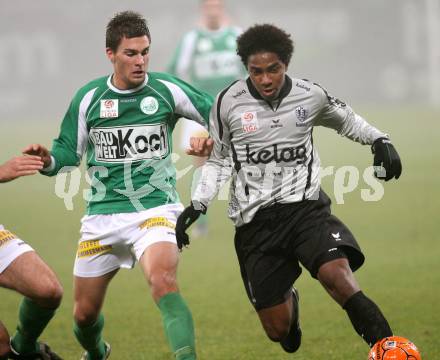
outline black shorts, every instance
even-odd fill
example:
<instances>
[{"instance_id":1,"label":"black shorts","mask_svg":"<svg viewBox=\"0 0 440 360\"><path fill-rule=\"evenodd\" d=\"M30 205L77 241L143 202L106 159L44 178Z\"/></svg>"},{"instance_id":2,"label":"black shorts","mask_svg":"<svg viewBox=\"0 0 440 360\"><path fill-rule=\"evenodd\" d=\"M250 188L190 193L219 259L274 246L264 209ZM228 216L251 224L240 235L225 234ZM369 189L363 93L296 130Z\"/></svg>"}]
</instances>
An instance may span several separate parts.
<instances>
[{"instance_id":1,"label":"black shorts","mask_svg":"<svg viewBox=\"0 0 440 360\"><path fill-rule=\"evenodd\" d=\"M316 278L320 266L329 261L343 257L348 259L352 271L357 270L364 263L364 257L354 237L347 227L337 218L331 214L330 207L331 201L325 193L321 191L318 200L308 200L296 203L279 204L259 210L251 222L235 229L235 247L240 266L242 278L249 298L257 310L274 306L283 303L287 298L293 284L300 275L302 270L299 263L309 271L312 277Z\"/></svg>"}]
</instances>

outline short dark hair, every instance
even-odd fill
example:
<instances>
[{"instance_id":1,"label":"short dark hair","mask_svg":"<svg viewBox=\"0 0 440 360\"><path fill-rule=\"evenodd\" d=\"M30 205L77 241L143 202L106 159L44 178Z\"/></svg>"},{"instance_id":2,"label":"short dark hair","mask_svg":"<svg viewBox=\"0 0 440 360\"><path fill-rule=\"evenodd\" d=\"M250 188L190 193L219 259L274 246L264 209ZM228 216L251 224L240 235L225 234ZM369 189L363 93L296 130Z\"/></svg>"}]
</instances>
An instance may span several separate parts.
<instances>
[{"instance_id":1,"label":"short dark hair","mask_svg":"<svg viewBox=\"0 0 440 360\"><path fill-rule=\"evenodd\" d=\"M291 35L287 33L283 30L271 24L257 24L248 29L237 38L237 53L240 57L244 65L247 67L248 57L254 54L262 52L274 52L284 64L288 66L294 50L294 44L291 38Z\"/></svg>"},{"instance_id":2,"label":"short dark hair","mask_svg":"<svg viewBox=\"0 0 440 360\"><path fill-rule=\"evenodd\" d=\"M116 51L123 37L129 38L138 37L146 35L151 43L151 39L150 32L146 20L139 13L132 11L123 11L125 12L116 13L113 18L109 22L106 31L106 47L112 49L110 50Z\"/></svg>"}]
</instances>

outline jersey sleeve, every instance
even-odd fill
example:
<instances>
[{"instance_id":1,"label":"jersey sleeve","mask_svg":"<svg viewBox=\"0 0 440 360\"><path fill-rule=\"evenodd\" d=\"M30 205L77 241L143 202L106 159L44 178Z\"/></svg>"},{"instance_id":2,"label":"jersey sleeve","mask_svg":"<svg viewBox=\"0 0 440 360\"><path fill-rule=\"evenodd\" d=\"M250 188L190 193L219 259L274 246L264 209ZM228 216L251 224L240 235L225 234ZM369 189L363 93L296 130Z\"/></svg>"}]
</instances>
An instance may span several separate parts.
<instances>
[{"instance_id":1,"label":"jersey sleeve","mask_svg":"<svg viewBox=\"0 0 440 360\"><path fill-rule=\"evenodd\" d=\"M44 175L51 176L55 175L66 166L78 166L86 149L88 140L88 133L86 121L86 112L96 89L94 89L85 93L80 90L72 101L63 119L59 135L53 142L51 152L53 164L51 166L49 171L43 172Z\"/></svg>"},{"instance_id":2,"label":"jersey sleeve","mask_svg":"<svg viewBox=\"0 0 440 360\"><path fill-rule=\"evenodd\" d=\"M381 137L387 137L389 136L368 123L363 117L357 114L344 102L328 94L326 90L318 85L315 84L319 95L322 97L322 107L319 115L315 121L315 126L322 126L334 129L336 131L341 135L364 145L370 145L377 139Z\"/></svg>"},{"instance_id":3,"label":"jersey sleeve","mask_svg":"<svg viewBox=\"0 0 440 360\"><path fill-rule=\"evenodd\" d=\"M193 195L192 199L200 202L207 207L208 207L215 197L220 189L231 176L232 168L230 154L230 135L226 120L226 110L221 105L222 93L220 93L214 105L211 110L210 117L210 136L213 140L214 144L212 152L202 168L200 177Z\"/></svg>"},{"instance_id":4,"label":"jersey sleeve","mask_svg":"<svg viewBox=\"0 0 440 360\"><path fill-rule=\"evenodd\" d=\"M177 117L183 117L194 121L208 129L209 123L209 115L213 102L212 96L202 91L195 88L182 80L178 79L179 78L168 76L170 77L158 80L161 82L167 87L171 94L174 104L174 111Z\"/></svg>"}]
</instances>

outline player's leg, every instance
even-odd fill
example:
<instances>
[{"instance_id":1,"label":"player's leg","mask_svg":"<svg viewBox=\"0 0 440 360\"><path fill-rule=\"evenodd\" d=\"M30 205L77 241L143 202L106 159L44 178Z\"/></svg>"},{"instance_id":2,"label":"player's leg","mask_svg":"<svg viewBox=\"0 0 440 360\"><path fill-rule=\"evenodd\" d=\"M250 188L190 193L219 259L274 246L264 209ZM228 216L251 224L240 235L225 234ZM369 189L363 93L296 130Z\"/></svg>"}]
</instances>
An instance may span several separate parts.
<instances>
[{"instance_id":1,"label":"player's leg","mask_svg":"<svg viewBox=\"0 0 440 360\"><path fill-rule=\"evenodd\" d=\"M104 323L104 317L101 311L108 286L112 279L120 268L132 268L135 263L132 252L132 246L128 241L131 223L136 220L137 213L120 213L122 214L96 215L87 215L82 218L81 238L78 244L73 273L74 273L74 335L85 350L82 359L89 360L102 360L108 358L110 351L110 345L103 341L102 334Z\"/></svg>"},{"instance_id":2,"label":"player's leg","mask_svg":"<svg viewBox=\"0 0 440 360\"><path fill-rule=\"evenodd\" d=\"M290 353L296 352L299 348L301 344L302 335L302 331L300 326L299 309L299 294L297 289L293 286L291 297L292 306L291 319L289 328L288 333L280 342L281 347L287 352Z\"/></svg>"},{"instance_id":3,"label":"player's leg","mask_svg":"<svg viewBox=\"0 0 440 360\"><path fill-rule=\"evenodd\" d=\"M363 294L359 287L346 258L335 259L320 266L317 276L320 282L331 296L347 313L356 331L367 343L371 347L379 340L385 337L392 336L392 331L387 321L378 306L370 299Z\"/></svg>"},{"instance_id":4,"label":"player's leg","mask_svg":"<svg viewBox=\"0 0 440 360\"><path fill-rule=\"evenodd\" d=\"M0 275L0 286L15 290L24 296L19 309L19 322L16 332L11 341L12 346L15 351L21 354L31 353L39 351L39 346L37 340L50 320L54 315L61 301L63 290L55 274L34 251L28 251L17 257Z\"/></svg>"},{"instance_id":5,"label":"player's leg","mask_svg":"<svg viewBox=\"0 0 440 360\"><path fill-rule=\"evenodd\" d=\"M0 322L0 360L6 360L8 354L10 350L9 343L10 340L8 331L7 330L1 321Z\"/></svg>"},{"instance_id":6,"label":"player's leg","mask_svg":"<svg viewBox=\"0 0 440 360\"><path fill-rule=\"evenodd\" d=\"M351 296L360 291L359 286L350 268L348 260L343 257L337 259L333 259L328 262L322 264L319 268L317 275L318 280L329 294L339 305L343 306L345 303ZM341 256L345 256L342 253Z\"/></svg>"},{"instance_id":7,"label":"player's leg","mask_svg":"<svg viewBox=\"0 0 440 360\"><path fill-rule=\"evenodd\" d=\"M196 358L195 347L195 339L192 315L186 303L179 292L176 276L179 258L177 246L174 242L162 241L149 245L144 251L139 260L140 265L149 284L152 296L159 308L162 316L165 332L173 352L177 360L192 360Z\"/></svg>"},{"instance_id":8,"label":"player's leg","mask_svg":"<svg viewBox=\"0 0 440 360\"><path fill-rule=\"evenodd\" d=\"M266 334L272 341L279 342L285 351L294 352L300 347L302 334L299 324L298 301L297 290L292 288L292 284L301 275L301 270L295 257L290 256L288 249L291 230L285 221L275 221L275 217L280 219L279 212L258 214L250 224L237 228L235 236L235 247L240 266L241 275L248 297L256 310Z\"/></svg>"},{"instance_id":9,"label":"player's leg","mask_svg":"<svg viewBox=\"0 0 440 360\"><path fill-rule=\"evenodd\" d=\"M289 329L290 322L292 310L292 302L290 298L283 303L269 308L264 308L258 311L257 312L260 319L262 325L267 335L272 341L279 342L286 337Z\"/></svg>"},{"instance_id":10,"label":"player's leg","mask_svg":"<svg viewBox=\"0 0 440 360\"><path fill-rule=\"evenodd\" d=\"M256 261L252 260L252 255L246 264L253 264L247 268L241 266L242 278L248 295L256 310L263 328L269 339L280 344L285 351L291 353L297 351L301 344L302 333L299 322L299 316L298 291L290 285L294 280L290 277L292 273L295 278L300 274L301 270L292 265L287 262L285 266L279 266L283 262L279 260L272 261L270 256ZM264 269L265 275L257 269Z\"/></svg>"},{"instance_id":11,"label":"player's leg","mask_svg":"<svg viewBox=\"0 0 440 360\"><path fill-rule=\"evenodd\" d=\"M84 277L74 276L74 333L78 341L87 352L84 358L90 360L101 360L106 358L106 355L109 351L108 347L102 338L102 332L104 325L104 317L101 311L109 283L118 271L118 269L97 277Z\"/></svg>"},{"instance_id":12,"label":"player's leg","mask_svg":"<svg viewBox=\"0 0 440 360\"><path fill-rule=\"evenodd\" d=\"M298 238L295 253L301 263L310 273L312 277L317 278L333 299L345 309L355 329L364 339L369 344L374 343L376 339L388 336L392 334L390 327L376 304L366 297L360 290L358 283L354 277L353 272L362 266L365 258L352 233L339 219L331 214L330 207L331 201L324 192L320 191L319 198L315 201L308 201L306 205L303 219L300 226L303 230Z\"/></svg>"}]
</instances>

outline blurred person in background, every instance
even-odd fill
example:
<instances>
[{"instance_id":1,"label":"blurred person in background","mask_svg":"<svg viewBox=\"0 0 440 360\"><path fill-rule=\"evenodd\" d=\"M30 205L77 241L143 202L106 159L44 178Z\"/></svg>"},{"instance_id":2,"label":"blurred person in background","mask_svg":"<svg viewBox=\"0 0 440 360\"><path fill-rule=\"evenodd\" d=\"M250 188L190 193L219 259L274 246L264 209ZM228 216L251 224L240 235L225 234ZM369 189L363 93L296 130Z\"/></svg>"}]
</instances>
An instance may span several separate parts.
<instances>
[{"instance_id":1,"label":"blurred person in background","mask_svg":"<svg viewBox=\"0 0 440 360\"><path fill-rule=\"evenodd\" d=\"M215 97L218 93L232 82L246 76L246 71L236 53L236 38L242 31L239 27L233 26L225 9L224 0L200 0L200 19L198 27L186 33L178 44L167 71L187 81L191 84ZM184 119L182 124L180 138L180 145L183 150L189 149L190 137L207 137L208 133L203 127L194 122ZM203 215L192 231L193 237L206 236L208 231L208 219ZM198 157L193 157L193 162L196 168L204 164L206 158Z\"/></svg>"},{"instance_id":2,"label":"blurred person in background","mask_svg":"<svg viewBox=\"0 0 440 360\"><path fill-rule=\"evenodd\" d=\"M74 334L84 350L81 360L101 360L110 357L110 344L103 340L104 317L101 311L108 286L120 268L132 268L138 262L150 287L151 294L161 314L165 333L176 360L196 360L194 324L191 312L180 293L177 281L177 271L179 256L174 230L177 217L183 208L176 190L176 170L172 161L172 133L179 118L184 116L206 126L213 100L211 96L168 74L148 71L151 37L146 21L138 12L124 11L115 15L108 23L106 34L106 54L113 67L113 74L93 80L77 91L63 120L59 137L54 140L51 152L41 144L31 144L24 150L27 154L40 156L44 164L43 174L50 176L79 165L85 152L89 174L93 178L92 195L87 204L87 213L83 218L74 268ZM210 152L202 146L208 141L202 140L193 152L205 156Z\"/></svg>"},{"instance_id":3,"label":"blurred person in background","mask_svg":"<svg viewBox=\"0 0 440 360\"><path fill-rule=\"evenodd\" d=\"M0 359L28 359L57 360L62 359L53 352L47 344L37 341L39 337L55 313L60 304L63 293L62 287L54 272L49 267L37 254L34 249L0 224L0 286L17 292L24 296L19 306L19 322L14 335L11 339L5 326L0 322ZM33 175L43 168L43 163L39 156L19 156L11 159L0 166L0 183L8 182L23 176Z\"/></svg>"}]
</instances>

